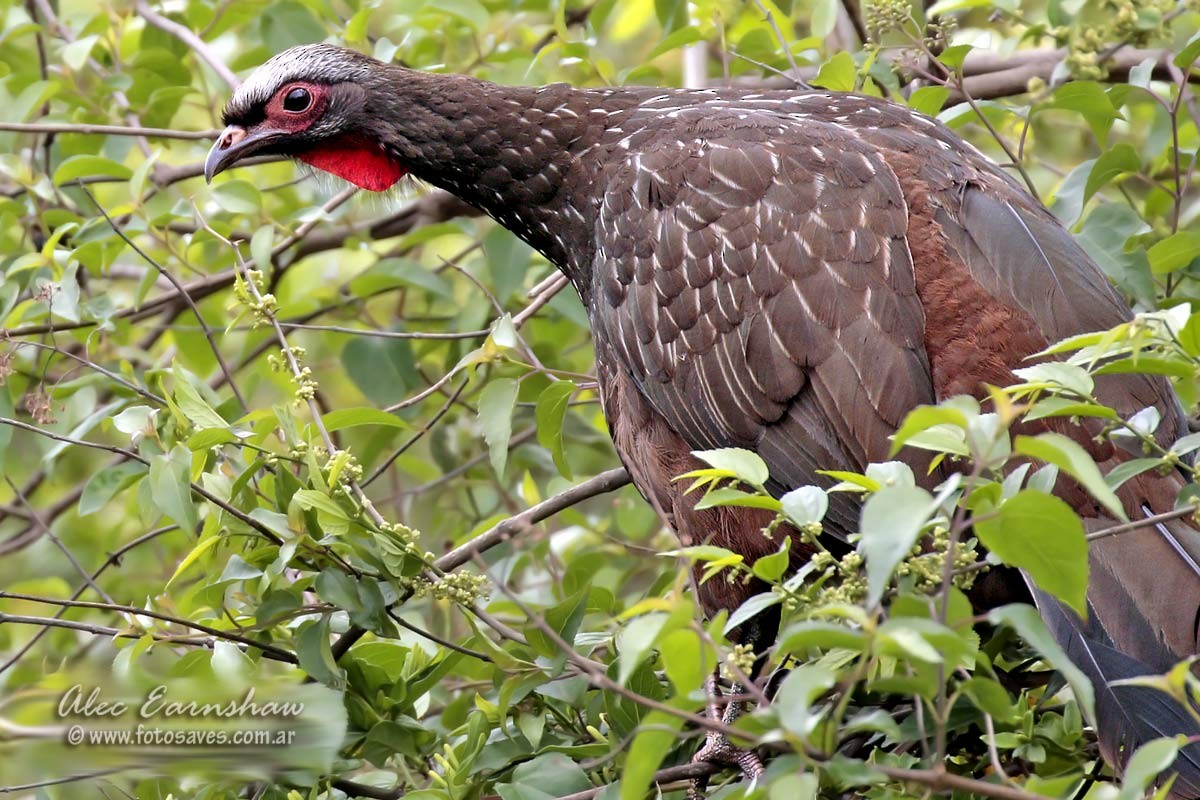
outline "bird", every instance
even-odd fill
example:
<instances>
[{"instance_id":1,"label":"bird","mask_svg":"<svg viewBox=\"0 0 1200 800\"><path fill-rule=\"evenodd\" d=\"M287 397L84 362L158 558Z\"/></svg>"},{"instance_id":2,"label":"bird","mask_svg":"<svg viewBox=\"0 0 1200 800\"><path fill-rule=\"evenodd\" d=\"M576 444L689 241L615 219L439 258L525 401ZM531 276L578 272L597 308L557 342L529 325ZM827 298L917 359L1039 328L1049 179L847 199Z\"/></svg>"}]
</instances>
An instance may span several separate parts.
<instances>
[{"instance_id":1,"label":"bird","mask_svg":"<svg viewBox=\"0 0 1200 800\"><path fill-rule=\"evenodd\" d=\"M501 86L467 76L413 70L326 43L296 46L267 60L234 92L224 112L224 128L205 160L207 180L252 155L287 156L371 191L386 191L407 175L448 192L490 216L545 256L574 286L590 318L600 399L617 453L641 494L684 545L709 543L753 560L777 552L781 537L791 537L795 566L813 555L794 528L778 526L774 541L762 535L772 512L742 507L702 508L676 477L703 466L696 451L739 447L756 453L769 468L771 494L825 482L819 469L854 469L890 458L891 437L912 409L958 395L985 396L986 387L1011 385L1027 358L1068 337L1130 321L1130 308L1067 230L1014 178L938 121L888 99L820 90L670 89L643 87ZM1044 594L1036 597L1050 631L1097 688L1097 733L1103 755L1118 768L1136 744L1158 736L1200 732L1184 708L1145 686L1111 686L1112 680L1162 672L1200 651L1200 531L1179 519L1090 542L1086 621ZM1166 448L1187 431L1185 415L1166 380L1145 374L1097 377L1097 397L1126 417L1152 405L1162 417L1155 436ZM1124 483L1118 493L1131 520L1173 510L1183 478L1146 472ZM1077 440L1106 469L1128 457L1112 441L1061 421L1024 422L1026 432L1057 430ZM707 615L734 609L764 587L740 582L696 581L699 602ZM849 493L831 493L823 535L842 543L857 530L860 510ZM1200 797L1200 758L1192 746L1175 763L1174 797ZM1062 494L1092 530L1111 523L1107 509L1061 479ZM757 650L777 636L778 618L762 613L737 633ZM710 740L700 754L757 775L762 763ZM901 451L923 483L932 487L945 476L916 451ZM1029 595L1009 574L994 591Z\"/></svg>"}]
</instances>

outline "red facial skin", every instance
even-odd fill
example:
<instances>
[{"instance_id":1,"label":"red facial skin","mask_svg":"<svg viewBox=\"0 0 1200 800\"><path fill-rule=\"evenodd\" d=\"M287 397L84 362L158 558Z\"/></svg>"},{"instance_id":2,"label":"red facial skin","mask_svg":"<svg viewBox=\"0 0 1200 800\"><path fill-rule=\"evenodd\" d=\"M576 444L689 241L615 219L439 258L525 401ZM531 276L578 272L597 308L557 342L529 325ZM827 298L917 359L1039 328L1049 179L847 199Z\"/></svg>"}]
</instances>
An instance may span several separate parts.
<instances>
[{"instance_id":1,"label":"red facial skin","mask_svg":"<svg viewBox=\"0 0 1200 800\"><path fill-rule=\"evenodd\" d=\"M384 150L380 143L363 136L345 135L322 143L297 155L299 159L316 168L334 175L367 190L382 192L391 187L407 173L407 169ZM283 86L267 104L265 127L297 134L308 129L324 112L328 104L328 87L310 83L298 82ZM284 98L295 88L304 88L312 95L312 103L303 111L289 111L284 106Z\"/></svg>"}]
</instances>

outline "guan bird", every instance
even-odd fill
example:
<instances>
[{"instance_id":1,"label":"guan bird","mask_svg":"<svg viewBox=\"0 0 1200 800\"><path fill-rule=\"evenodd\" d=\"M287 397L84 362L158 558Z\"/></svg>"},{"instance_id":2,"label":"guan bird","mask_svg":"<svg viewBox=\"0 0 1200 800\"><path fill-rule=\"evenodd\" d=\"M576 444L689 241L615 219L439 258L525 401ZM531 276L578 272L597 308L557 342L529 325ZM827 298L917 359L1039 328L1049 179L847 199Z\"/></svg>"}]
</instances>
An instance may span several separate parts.
<instances>
[{"instance_id":1,"label":"guan bird","mask_svg":"<svg viewBox=\"0 0 1200 800\"><path fill-rule=\"evenodd\" d=\"M738 552L750 562L779 548L760 532L772 517L760 508L699 508L676 477L702 465L692 451L730 447L750 449L769 466L772 493L824 481L817 469L856 469L889 457L890 438L910 409L1017 381L1012 371L1052 342L1127 322L1131 311L1070 234L1012 178L939 122L886 99L822 91L668 90L653 88L508 87L463 76L413 71L325 43L292 48L265 62L236 91L224 112L225 129L205 160L207 179L253 154L287 155L367 189L383 191L409 173L479 208L545 255L574 285L590 317L602 405L618 453L640 492L685 544L707 542ZM1153 689L1108 684L1115 679L1163 671L1198 652L1200 531L1180 520L1091 541L1087 622L1041 595L1042 615L1064 649L1096 685L1100 749L1119 766L1133 746L1156 736L1200 732L1184 709ZM1166 380L1142 375L1111 375L1097 378L1097 396L1125 416L1154 405L1163 419L1155 436L1168 447L1187 430L1183 413ZM1183 481L1146 472L1123 484L1118 494L1133 520L1172 510ZM705 612L736 608L761 587L721 581L696 582ZM847 493L831 493L825 532L843 540L858 528L858 508ZM1200 757L1189 747L1175 763L1175 797L1200 797ZM1062 493L1092 528L1104 526L1105 510L1075 487ZM1073 434L1105 468L1127 457L1081 428ZM766 645L779 623L769 619L741 633L744 641ZM791 553L801 561L812 551L796 537ZM917 470L928 486L942 479L937 471ZM761 769L738 755L744 771Z\"/></svg>"}]
</instances>

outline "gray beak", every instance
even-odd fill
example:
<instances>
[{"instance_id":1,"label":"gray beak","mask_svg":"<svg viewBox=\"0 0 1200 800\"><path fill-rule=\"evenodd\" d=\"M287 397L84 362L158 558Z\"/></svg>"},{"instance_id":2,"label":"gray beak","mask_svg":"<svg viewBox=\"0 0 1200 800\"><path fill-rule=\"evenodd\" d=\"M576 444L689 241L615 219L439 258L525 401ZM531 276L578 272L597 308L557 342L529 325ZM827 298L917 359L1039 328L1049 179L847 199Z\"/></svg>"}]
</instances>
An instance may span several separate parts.
<instances>
[{"instance_id":1,"label":"gray beak","mask_svg":"<svg viewBox=\"0 0 1200 800\"><path fill-rule=\"evenodd\" d=\"M283 136L284 132L273 130L248 131L243 127L232 125L225 129L207 155L204 166L204 174L207 182L211 182L214 176L233 166L239 161L260 151Z\"/></svg>"}]
</instances>

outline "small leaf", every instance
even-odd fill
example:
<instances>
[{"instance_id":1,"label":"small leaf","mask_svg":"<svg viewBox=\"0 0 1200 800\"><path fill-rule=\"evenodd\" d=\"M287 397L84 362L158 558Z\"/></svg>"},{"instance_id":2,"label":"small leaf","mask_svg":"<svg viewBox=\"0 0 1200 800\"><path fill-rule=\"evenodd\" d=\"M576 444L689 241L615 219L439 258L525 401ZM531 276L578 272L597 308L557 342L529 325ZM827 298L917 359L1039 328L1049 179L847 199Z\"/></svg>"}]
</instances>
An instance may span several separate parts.
<instances>
[{"instance_id":1,"label":"small leaf","mask_svg":"<svg viewBox=\"0 0 1200 800\"><path fill-rule=\"evenodd\" d=\"M1087 541L1082 523L1072 509L1060 498L1034 490L1027 490L1019 493L1001 505L993 517L982 519L974 525L974 529L979 539L991 553L1007 564L1023 569L1041 589L1059 598L1083 617L1087 615L1086 598L1088 575Z\"/></svg>"},{"instance_id":2,"label":"small leaf","mask_svg":"<svg viewBox=\"0 0 1200 800\"><path fill-rule=\"evenodd\" d=\"M782 594L771 592L762 592L749 598L738 607L730 616L722 632L727 635L738 626L756 616L763 611L782 602L784 598Z\"/></svg>"},{"instance_id":3,"label":"small leaf","mask_svg":"<svg viewBox=\"0 0 1200 800\"><path fill-rule=\"evenodd\" d=\"M1121 143L1106 151L1095 160L1085 186L1083 200L1085 204L1099 189L1118 176L1125 173L1136 173L1140 168L1141 164L1140 159L1135 149L1129 144Z\"/></svg>"},{"instance_id":4,"label":"small leaf","mask_svg":"<svg viewBox=\"0 0 1200 800\"><path fill-rule=\"evenodd\" d=\"M810 31L813 37L825 38L833 31L836 24L840 7L837 0L815 0L810 14Z\"/></svg>"},{"instance_id":5,"label":"small leaf","mask_svg":"<svg viewBox=\"0 0 1200 800\"><path fill-rule=\"evenodd\" d=\"M817 698L834 686L837 677L828 668L814 663L795 667L783 681L776 695L773 707L777 707L782 727L802 738L807 738L813 731L823 715L824 709L813 710L811 706Z\"/></svg>"},{"instance_id":6,"label":"small leaf","mask_svg":"<svg viewBox=\"0 0 1200 800\"><path fill-rule=\"evenodd\" d=\"M785 572L790 564L791 559L790 555L791 539L786 537L778 550L774 553L760 557L753 563L752 570L755 575L763 580L771 583L778 582Z\"/></svg>"},{"instance_id":7,"label":"small leaf","mask_svg":"<svg viewBox=\"0 0 1200 800\"><path fill-rule=\"evenodd\" d=\"M1130 758L1124 770L1121 791L1117 800L1137 800L1142 797L1155 779L1170 767L1177 757L1181 744L1175 737L1164 737L1149 741L1138 748Z\"/></svg>"},{"instance_id":8,"label":"small leaf","mask_svg":"<svg viewBox=\"0 0 1200 800\"><path fill-rule=\"evenodd\" d=\"M1172 62L1181 69L1189 69L1193 63L1200 55L1200 33L1195 33L1188 41L1175 57Z\"/></svg>"},{"instance_id":9,"label":"small leaf","mask_svg":"<svg viewBox=\"0 0 1200 800\"><path fill-rule=\"evenodd\" d=\"M737 448L723 448L704 451L693 451L693 455L716 469L725 471L753 486L760 487L766 483L769 478L768 467L758 455L750 451Z\"/></svg>"},{"instance_id":10,"label":"small leaf","mask_svg":"<svg viewBox=\"0 0 1200 800\"><path fill-rule=\"evenodd\" d=\"M378 409L366 407L354 407L334 410L322 416L322 421L328 431L331 432L354 427L372 425L396 428L406 430L412 428L409 424L397 416Z\"/></svg>"},{"instance_id":11,"label":"small leaf","mask_svg":"<svg viewBox=\"0 0 1200 800\"><path fill-rule=\"evenodd\" d=\"M793 490L782 496L779 501L783 512L792 523L799 526L821 522L827 512L829 503L827 493L816 486L804 486Z\"/></svg>"},{"instance_id":12,"label":"small leaf","mask_svg":"<svg viewBox=\"0 0 1200 800\"><path fill-rule=\"evenodd\" d=\"M1094 461L1078 443L1062 434L1047 432L1036 437L1018 436L1014 443L1015 452L1053 464L1069 474L1121 521L1128 521L1123 505L1106 483Z\"/></svg>"},{"instance_id":13,"label":"small leaf","mask_svg":"<svg viewBox=\"0 0 1200 800\"><path fill-rule=\"evenodd\" d=\"M152 458L149 473L149 486L155 503L163 514L169 517L184 530L190 532L194 530L198 521L197 509L191 499L190 478L191 452L182 445L175 445L170 454Z\"/></svg>"},{"instance_id":14,"label":"small leaf","mask_svg":"<svg viewBox=\"0 0 1200 800\"><path fill-rule=\"evenodd\" d=\"M648 61L669 52L704 39L702 32L694 26L685 26L672 32L661 41L644 59Z\"/></svg>"},{"instance_id":15,"label":"small leaf","mask_svg":"<svg viewBox=\"0 0 1200 800\"><path fill-rule=\"evenodd\" d=\"M908 105L913 109L930 117L934 117L941 111L950 92L949 88L942 86L924 86L914 91L908 100Z\"/></svg>"},{"instance_id":16,"label":"small leaf","mask_svg":"<svg viewBox=\"0 0 1200 800\"><path fill-rule=\"evenodd\" d=\"M879 490L869 498L862 512L862 536L857 549L865 557L868 580L868 605L873 605L880 600L894 569L912 548L935 508L934 498L925 490L912 486L894 486Z\"/></svg>"},{"instance_id":17,"label":"small leaf","mask_svg":"<svg viewBox=\"0 0 1200 800\"><path fill-rule=\"evenodd\" d=\"M491 381L481 390L478 406L478 417L489 452L491 463L497 475L503 477L508 455L508 450L512 429L512 416L518 389L517 380L510 378L500 378Z\"/></svg>"},{"instance_id":18,"label":"small leaf","mask_svg":"<svg viewBox=\"0 0 1200 800\"><path fill-rule=\"evenodd\" d=\"M177 375L175 382L174 398L181 412L199 429L203 430L213 428L227 429L229 425L204 399L194 387L185 378Z\"/></svg>"},{"instance_id":19,"label":"small leaf","mask_svg":"<svg viewBox=\"0 0 1200 800\"><path fill-rule=\"evenodd\" d=\"M551 452L556 466L564 477L571 479L571 473L565 457L563 427L570 400L577 388L573 382L565 380L551 382L540 394L536 404L535 413L538 443Z\"/></svg>"},{"instance_id":20,"label":"small leaf","mask_svg":"<svg viewBox=\"0 0 1200 800\"><path fill-rule=\"evenodd\" d=\"M131 485L146 474L146 468L141 464L134 462L127 462L102 470L89 479L82 492L77 508L78 515L82 517L100 510L119 492Z\"/></svg>"},{"instance_id":21,"label":"small leaf","mask_svg":"<svg viewBox=\"0 0 1200 800\"><path fill-rule=\"evenodd\" d=\"M857 69L853 57L847 52L841 51L820 66L817 76L809 81L812 85L834 91L851 92L856 88L856 77Z\"/></svg>"},{"instance_id":22,"label":"small leaf","mask_svg":"<svg viewBox=\"0 0 1200 800\"><path fill-rule=\"evenodd\" d=\"M104 157L91 155L78 155L65 159L56 169L53 176L53 182L57 185L61 185L82 177L102 176L126 180L132 177L133 172L130 168Z\"/></svg>"},{"instance_id":23,"label":"small leaf","mask_svg":"<svg viewBox=\"0 0 1200 800\"><path fill-rule=\"evenodd\" d=\"M1200 253L1200 231L1190 230L1181 230L1156 243L1148 249L1147 254L1152 272L1156 275L1164 275L1178 270L1189 265Z\"/></svg>"},{"instance_id":24,"label":"small leaf","mask_svg":"<svg viewBox=\"0 0 1200 800\"><path fill-rule=\"evenodd\" d=\"M157 413L157 409L153 409L147 406L130 406L112 418L112 423L117 430L132 437L145 434L152 430L153 420Z\"/></svg>"},{"instance_id":25,"label":"small leaf","mask_svg":"<svg viewBox=\"0 0 1200 800\"><path fill-rule=\"evenodd\" d=\"M302 624L296 636L296 652L300 667L311 677L334 689L341 689L344 683L344 677L333 656L330 643L330 618L327 613L319 620Z\"/></svg>"},{"instance_id":26,"label":"small leaf","mask_svg":"<svg viewBox=\"0 0 1200 800\"><path fill-rule=\"evenodd\" d=\"M677 744L677 733L684 723L680 717L655 710L645 716L628 749L628 755L623 766L619 789L619 800L643 800L652 786L654 775L669 751Z\"/></svg>"}]
</instances>

